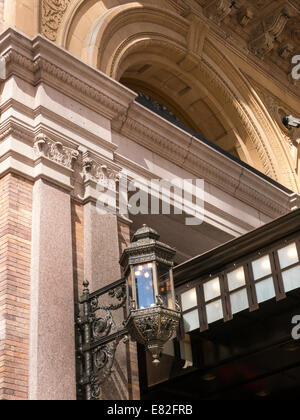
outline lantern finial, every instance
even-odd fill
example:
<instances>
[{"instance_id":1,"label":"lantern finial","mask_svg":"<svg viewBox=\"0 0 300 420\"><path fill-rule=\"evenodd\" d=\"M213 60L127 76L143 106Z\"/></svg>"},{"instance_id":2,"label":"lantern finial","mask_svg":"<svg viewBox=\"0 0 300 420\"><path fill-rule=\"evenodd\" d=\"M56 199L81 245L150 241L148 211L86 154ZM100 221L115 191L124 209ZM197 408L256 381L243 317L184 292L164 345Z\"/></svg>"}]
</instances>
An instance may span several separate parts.
<instances>
[{"instance_id":1,"label":"lantern finial","mask_svg":"<svg viewBox=\"0 0 300 420\"><path fill-rule=\"evenodd\" d=\"M141 239L147 238L157 240L159 240L160 236L155 230L149 227L145 224L143 224L143 226L139 229L136 232L133 236L132 241L133 242L135 242Z\"/></svg>"}]
</instances>

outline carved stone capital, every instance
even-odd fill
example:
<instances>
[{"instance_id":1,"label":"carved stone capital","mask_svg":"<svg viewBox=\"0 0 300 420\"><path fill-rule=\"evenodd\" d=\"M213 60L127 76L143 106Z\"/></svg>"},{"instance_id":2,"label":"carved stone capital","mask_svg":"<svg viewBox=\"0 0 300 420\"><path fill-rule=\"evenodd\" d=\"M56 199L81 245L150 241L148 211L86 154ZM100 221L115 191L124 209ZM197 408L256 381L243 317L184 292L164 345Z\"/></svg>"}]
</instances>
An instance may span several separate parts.
<instances>
[{"instance_id":1,"label":"carved stone capital","mask_svg":"<svg viewBox=\"0 0 300 420\"><path fill-rule=\"evenodd\" d=\"M116 183L119 181L120 177L119 171L113 168L109 167L107 163L101 162L99 160L92 157L87 153L84 154L82 162L83 168L83 176L84 182L91 181L105 186L109 186L110 181Z\"/></svg>"},{"instance_id":2,"label":"carved stone capital","mask_svg":"<svg viewBox=\"0 0 300 420\"><path fill-rule=\"evenodd\" d=\"M40 134L35 138L34 147L34 152L37 157L44 157L65 167L68 169L73 170L73 165L77 160L79 156L79 152L75 149L73 149L62 144L61 142L53 140L44 134Z\"/></svg>"}]
</instances>

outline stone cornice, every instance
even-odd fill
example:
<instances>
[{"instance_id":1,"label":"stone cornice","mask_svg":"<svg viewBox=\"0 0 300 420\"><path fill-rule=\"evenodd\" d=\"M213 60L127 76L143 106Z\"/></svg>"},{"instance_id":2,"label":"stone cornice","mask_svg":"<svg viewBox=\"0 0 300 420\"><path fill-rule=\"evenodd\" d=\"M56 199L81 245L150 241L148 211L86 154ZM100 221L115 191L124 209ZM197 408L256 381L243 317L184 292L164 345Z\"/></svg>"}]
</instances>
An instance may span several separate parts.
<instances>
[{"instance_id":1,"label":"stone cornice","mask_svg":"<svg viewBox=\"0 0 300 420\"><path fill-rule=\"evenodd\" d=\"M298 194L290 195L282 193L279 189L275 194L278 200L282 200L284 196L284 206L277 206L275 201L273 199L274 191L271 187L266 193L264 208L262 208L262 201L264 198L256 191L257 185L255 185L256 180L251 180L252 184L245 186L243 183L239 184L236 179L231 178L231 187L227 186L227 192L231 191L231 195L238 199L242 196L247 199L247 195L248 193L253 201L248 204L255 204L256 209L259 206L268 214L273 217L276 218L280 212L286 213L287 209L297 208L300 204L300 197ZM242 235L244 234L253 228L246 220L240 220L235 216L228 213L221 208L219 208L212 204L206 198L205 203L205 221L213 221L213 225L218 225L221 219L225 217L227 222L229 219L235 227L235 229L231 228L230 232L227 232L235 236ZM115 158L116 162L123 167L123 172L127 173L128 179L132 179L136 175L149 181L158 178L157 174L126 158L116 153ZM247 182L247 173L242 170L237 176ZM210 169L210 166L204 162L206 173L203 169L203 177L206 177ZM212 167L210 180L212 183L212 178L215 174L215 169ZM227 178L223 180L223 190L226 190ZM215 177L218 186L220 189L220 180ZM276 204L270 211L270 202ZM236 191L238 195L234 195Z\"/></svg>"},{"instance_id":2,"label":"stone cornice","mask_svg":"<svg viewBox=\"0 0 300 420\"><path fill-rule=\"evenodd\" d=\"M163 157L198 177L210 183L240 200L260 210L271 217L278 217L290 210L290 196L286 193L248 170L207 145L138 104L133 104L120 130L123 135Z\"/></svg>"},{"instance_id":3,"label":"stone cornice","mask_svg":"<svg viewBox=\"0 0 300 420\"><path fill-rule=\"evenodd\" d=\"M35 128L26 126L18 121L11 118L0 126L0 176L9 172L14 172L32 181L42 178L71 192L73 197L78 201L84 202L90 199L96 201L99 194L97 187L101 185L105 187L109 185L109 180L118 181L118 177L122 168L118 165L110 160L98 154L88 150L47 129L42 126Z\"/></svg>"},{"instance_id":4,"label":"stone cornice","mask_svg":"<svg viewBox=\"0 0 300 420\"><path fill-rule=\"evenodd\" d=\"M140 105L134 102L136 94L102 73L89 66L41 36L31 40L10 28L0 35L0 52L7 60L7 79L16 76L28 82L34 86L43 83L70 97L86 108L95 110L99 116L103 116L111 120L113 129L137 143L199 178L203 179L234 197L272 217L277 217L289 211L289 195L202 142ZM33 179L38 175L42 177L44 169L47 177L57 178L60 185L72 188L71 178L74 171L73 167L72 150L77 151L79 144L68 140L65 136L60 139L50 135L44 122L37 126L25 128L15 122L11 121L0 127L3 138L1 148L7 147L3 154L15 153L14 163L18 161L19 156L18 141L26 143L26 158L32 161L25 171L23 162L19 162L18 170L24 170L25 174ZM39 134L49 137L49 142L44 143L41 156L34 156L34 142ZM101 146L107 144L107 149L111 154L111 161L116 148L112 143L103 140ZM45 145L52 145L58 154L45 155L43 149ZM32 109L34 118L41 110L47 114L47 110L41 106L41 109ZM14 165L7 160L2 170ZM61 146L57 144L62 142L65 152L60 156ZM91 176L95 176L95 182L100 172L95 171ZM74 125L70 124L70 132L74 131ZM80 156L75 166L82 160ZM97 154L101 166L101 157ZM20 130L26 133L23 137ZM42 146L40 142L35 148ZM85 169L79 167L79 172ZM8 102L4 107L9 108ZM61 126L66 125L63 120Z\"/></svg>"},{"instance_id":5,"label":"stone cornice","mask_svg":"<svg viewBox=\"0 0 300 420\"><path fill-rule=\"evenodd\" d=\"M135 98L136 94L123 86L121 89L119 84L101 72L89 66L66 51L60 48L40 35L32 40L17 32L9 27L5 32L0 35L0 54L6 59L6 76L7 80L11 75L16 75L35 85L44 82L57 89L61 92L82 103L106 117L112 119L125 112L128 106Z\"/></svg>"}]
</instances>

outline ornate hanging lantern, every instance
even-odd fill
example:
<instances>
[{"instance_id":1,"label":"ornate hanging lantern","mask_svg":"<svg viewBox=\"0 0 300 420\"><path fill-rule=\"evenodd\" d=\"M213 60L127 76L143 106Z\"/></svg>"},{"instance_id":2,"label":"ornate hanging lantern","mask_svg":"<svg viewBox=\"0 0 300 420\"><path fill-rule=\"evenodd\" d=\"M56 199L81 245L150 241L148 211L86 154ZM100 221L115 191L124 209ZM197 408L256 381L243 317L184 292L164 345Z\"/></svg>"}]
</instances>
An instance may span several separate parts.
<instances>
[{"instance_id":1,"label":"ornate hanging lantern","mask_svg":"<svg viewBox=\"0 0 300 420\"><path fill-rule=\"evenodd\" d=\"M175 297L173 277L173 261L176 251L169 246L159 241L159 236L157 232L145 225L137 231L133 237L132 242L124 251L120 261L121 266L124 268L127 279L127 289L128 317L125 322L125 326L128 330L132 339L144 345L152 354L154 366L160 364L160 355L166 342L172 339L175 334L178 327L181 315L180 308L176 301Z\"/></svg>"}]
</instances>

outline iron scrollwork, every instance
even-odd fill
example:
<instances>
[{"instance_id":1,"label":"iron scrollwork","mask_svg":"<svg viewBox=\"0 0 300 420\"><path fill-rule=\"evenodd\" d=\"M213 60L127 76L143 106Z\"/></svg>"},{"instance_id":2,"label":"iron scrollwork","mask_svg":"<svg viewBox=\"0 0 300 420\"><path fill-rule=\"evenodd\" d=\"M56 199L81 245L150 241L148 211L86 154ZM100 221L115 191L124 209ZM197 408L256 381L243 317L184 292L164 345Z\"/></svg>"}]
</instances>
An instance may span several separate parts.
<instances>
[{"instance_id":1,"label":"iron scrollwork","mask_svg":"<svg viewBox=\"0 0 300 420\"><path fill-rule=\"evenodd\" d=\"M78 351L81 364L79 383L79 390L84 391L86 400L98 400L101 395L101 386L113 372L113 367L117 347L120 341L127 342L127 328L118 328L113 318L112 312L123 308L126 304L126 290L125 281L123 278L109 287L104 288L95 293L90 294L87 280L84 284L83 294L80 300L82 306L82 310L77 322L80 346ZM115 302L110 304L101 304L100 301L104 295L108 295Z\"/></svg>"}]
</instances>

